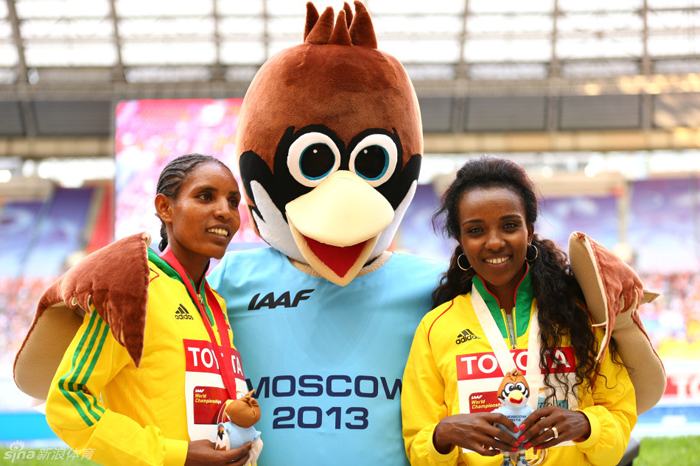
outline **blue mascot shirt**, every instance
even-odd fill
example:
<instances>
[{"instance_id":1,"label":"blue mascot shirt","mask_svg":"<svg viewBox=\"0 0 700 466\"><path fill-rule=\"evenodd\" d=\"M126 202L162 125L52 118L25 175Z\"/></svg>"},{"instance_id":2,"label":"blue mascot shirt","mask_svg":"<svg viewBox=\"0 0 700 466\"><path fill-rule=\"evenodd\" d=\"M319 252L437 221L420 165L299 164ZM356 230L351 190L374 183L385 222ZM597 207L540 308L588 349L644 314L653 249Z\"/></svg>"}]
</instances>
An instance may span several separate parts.
<instances>
[{"instance_id":1,"label":"blue mascot shirt","mask_svg":"<svg viewBox=\"0 0 700 466\"><path fill-rule=\"evenodd\" d=\"M400 410L401 380L414 333L421 319L431 308L431 295L446 265L415 256L395 253L377 270L355 279L343 288L324 279L311 276L295 268L283 254L271 247L227 254L221 263L208 277L208 281L226 301L236 347L240 351L249 386L260 405L262 418L256 425L265 444L258 465L408 465L402 435Z\"/></svg>"},{"instance_id":2,"label":"blue mascot shirt","mask_svg":"<svg viewBox=\"0 0 700 466\"><path fill-rule=\"evenodd\" d=\"M260 432L256 430L253 426L245 428L237 425L229 421L222 424L229 438L229 447L232 449L238 448L246 443L254 441L260 437Z\"/></svg>"}]
</instances>

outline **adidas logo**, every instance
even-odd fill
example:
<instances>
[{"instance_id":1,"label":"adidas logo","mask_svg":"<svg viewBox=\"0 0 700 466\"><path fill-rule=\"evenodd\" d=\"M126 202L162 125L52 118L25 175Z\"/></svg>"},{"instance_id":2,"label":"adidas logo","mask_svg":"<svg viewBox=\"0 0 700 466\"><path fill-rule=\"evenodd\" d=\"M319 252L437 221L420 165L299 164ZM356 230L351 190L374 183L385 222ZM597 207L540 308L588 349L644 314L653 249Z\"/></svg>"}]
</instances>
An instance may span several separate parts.
<instances>
[{"instance_id":1,"label":"adidas logo","mask_svg":"<svg viewBox=\"0 0 700 466\"><path fill-rule=\"evenodd\" d=\"M181 303L175 312L175 318L178 320L194 320L185 307L184 307Z\"/></svg>"},{"instance_id":2,"label":"adidas logo","mask_svg":"<svg viewBox=\"0 0 700 466\"><path fill-rule=\"evenodd\" d=\"M471 330L467 329L465 329L460 334L459 333L455 342L456 344L460 344L471 340L478 339L480 338L474 334Z\"/></svg>"}]
</instances>

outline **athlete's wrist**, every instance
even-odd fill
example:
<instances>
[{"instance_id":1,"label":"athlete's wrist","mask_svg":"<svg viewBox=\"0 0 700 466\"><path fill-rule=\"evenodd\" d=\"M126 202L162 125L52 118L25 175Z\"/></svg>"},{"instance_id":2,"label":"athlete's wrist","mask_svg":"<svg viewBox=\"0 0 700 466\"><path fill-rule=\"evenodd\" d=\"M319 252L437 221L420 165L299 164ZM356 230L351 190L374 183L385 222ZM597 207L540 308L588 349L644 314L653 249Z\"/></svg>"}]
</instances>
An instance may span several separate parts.
<instances>
[{"instance_id":1,"label":"athlete's wrist","mask_svg":"<svg viewBox=\"0 0 700 466\"><path fill-rule=\"evenodd\" d=\"M445 424L440 420L433 431L433 437L432 439L435 450L442 454L447 454L454 448L454 444L449 441L446 437L445 430Z\"/></svg>"}]
</instances>

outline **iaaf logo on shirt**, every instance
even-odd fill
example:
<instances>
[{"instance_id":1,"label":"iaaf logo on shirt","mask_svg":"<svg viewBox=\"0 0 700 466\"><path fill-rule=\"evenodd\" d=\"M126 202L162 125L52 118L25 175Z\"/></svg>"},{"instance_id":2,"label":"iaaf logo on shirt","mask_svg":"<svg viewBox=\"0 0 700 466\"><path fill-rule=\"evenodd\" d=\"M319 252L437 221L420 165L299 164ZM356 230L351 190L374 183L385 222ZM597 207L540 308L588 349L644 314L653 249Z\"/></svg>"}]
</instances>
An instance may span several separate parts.
<instances>
[{"instance_id":1,"label":"iaaf logo on shirt","mask_svg":"<svg viewBox=\"0 0 700 466\"><path fill-rule=\"evenodd\" d=\"M293 300L290 291L285 291L276 298L274 292L270 292L264 295L264 297L260 298L262 293L255 294L249 303L248 310L258 310L265 306L270 309L274 309L277 307L292 308L296 308L301 301L310 299L310 295L315 289L306 289L300 291L295 294Z\"/></svg>"},{"instance_id":2,"label":"iaaf logo on shirt","mask_svg":"<svg viewBox=\"0 0 700 466\"><path fill-rule=\"evenodd\" d=\"M457 372L458 380L480 379L500 377L503 377L503 373L493 352L485 352L456 356ZM546 367L553 373L572 373L576 371L576 364L573 349L569 347L560 347L555 350L553 359L549 353L546 356ZM527 349L518 349L510 351L517 368L525 375L527 371Z\"/></svg>"}]
</instances>

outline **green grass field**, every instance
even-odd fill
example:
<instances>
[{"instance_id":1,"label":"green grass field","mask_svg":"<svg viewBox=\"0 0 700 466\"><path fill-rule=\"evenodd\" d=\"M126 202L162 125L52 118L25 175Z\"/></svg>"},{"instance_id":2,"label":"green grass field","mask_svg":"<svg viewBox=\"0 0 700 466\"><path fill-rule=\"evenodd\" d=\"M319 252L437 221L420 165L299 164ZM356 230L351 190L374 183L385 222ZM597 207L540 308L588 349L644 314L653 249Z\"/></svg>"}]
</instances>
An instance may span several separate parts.
<instances>
[{"instance_id":1,"label":"green grass field","mask_svg":"<svg viewBox=\"0 0 700 466\"><path fill-rule=\"evenodd\" d=\"M700 447L700 436L692 437L656 438L641 438L640 456L634 461L634 466L669 466L698 464L698 458ZM92 466L96 464L88 459L73 456L73 458L68 459L70 451L55 448L35 449L20 449L0 448L0 465L36 466ZM56 458L63 455L64 459Z\"/></svg>"},{"instance_id":2,"label":"green grass field","mask_svg":"<svg viewBox=\"0 0 700 466\"><path fill-rule=\"evenodd\" d=\"M687 436L689 437L657 438L641 438L640 456L634 462L634 466L660 466L683 465L691 465L700 463L699 453L700 445L700 436Z\"/></svg>"}]
</instances>

